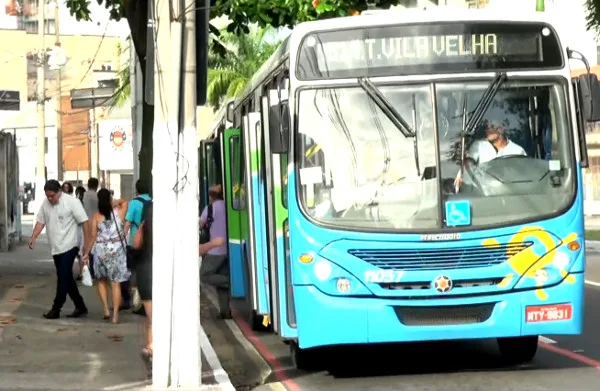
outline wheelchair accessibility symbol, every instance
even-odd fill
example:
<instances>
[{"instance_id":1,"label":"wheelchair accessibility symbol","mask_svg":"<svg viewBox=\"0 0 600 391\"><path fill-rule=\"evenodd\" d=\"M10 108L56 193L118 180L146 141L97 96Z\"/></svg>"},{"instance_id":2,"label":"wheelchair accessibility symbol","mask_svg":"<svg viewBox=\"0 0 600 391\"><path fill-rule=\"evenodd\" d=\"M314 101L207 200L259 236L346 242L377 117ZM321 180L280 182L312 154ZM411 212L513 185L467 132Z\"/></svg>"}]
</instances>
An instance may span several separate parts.
<instances>
[{"instance_id":1,"label":"wheelchair accessibility symbol","mask_svg":"<svg viewBox=\"0 0 600 391\"><path fill-rule=\"evenodd\" d=\"M465 200L459 201L450 201L446 202L445 206L446 212L446 218L447 226L465 226L471 224L471 213L470 202Z\"/></svg>"}]
</instances>

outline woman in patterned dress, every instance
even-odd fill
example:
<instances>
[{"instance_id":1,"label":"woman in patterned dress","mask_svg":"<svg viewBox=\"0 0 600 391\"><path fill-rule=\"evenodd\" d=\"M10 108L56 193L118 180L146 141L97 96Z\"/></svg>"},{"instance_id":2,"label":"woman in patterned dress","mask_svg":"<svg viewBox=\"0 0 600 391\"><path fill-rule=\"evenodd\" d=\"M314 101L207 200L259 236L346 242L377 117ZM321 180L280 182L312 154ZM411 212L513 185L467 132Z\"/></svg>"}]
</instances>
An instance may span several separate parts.
<instances>
[{"instance_id":1,"label":"woman in patterned dress","mask_svg":"<svg viewBox=\"0 0 600 391\"><path fill-rule=\"evenodd\" d=\"M108 189L101 189L98 193L98 212L93 217L91 244L94 243L94 274L97 280L98 291L103 307L105 320L110 319L110 310L108 304L108 285L110 281L112 297L112 322L117 325L121 296L120 283L128 280L130 276L126 262L124 224L127 207L127 201L121 200L113 200Z\"/></svg>"}]
</instances>

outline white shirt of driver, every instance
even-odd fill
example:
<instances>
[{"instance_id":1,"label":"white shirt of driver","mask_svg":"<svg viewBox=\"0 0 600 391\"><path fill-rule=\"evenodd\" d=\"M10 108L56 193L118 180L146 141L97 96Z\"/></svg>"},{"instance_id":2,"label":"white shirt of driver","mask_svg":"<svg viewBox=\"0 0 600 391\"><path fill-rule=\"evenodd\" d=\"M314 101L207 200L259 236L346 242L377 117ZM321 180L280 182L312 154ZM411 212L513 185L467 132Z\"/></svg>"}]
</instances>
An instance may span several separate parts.
<instances>
[{"instance_id":1,"label":"white shirt of driver","mask_svg":"<svg viewBox=\"0 0 600 391\"><path fill-rule=\"evenodd\" d=\"M67 194L62 193L57 204L53 205L45 198L36 218L39 223L44 224L51 248L52 255L63 254L78 246L78 232L79 226L89 220L83 206L79 200Z\"/></svg>"},{"instance_id":2,"label":"white shirt of driver","mask_svg":"<svg viewBox=\"0 0 600 391\"><path fill-rule=\"evenodd\" d=\"M498 151L493 147L491 143L486 140L477 140L469 149L468 156L474 159L479 164L488 162L496 158L504 156L519 155L526 156L525 150L517 144L509 140L508 141L506 146Z\"/></svg>"}]
</instances>

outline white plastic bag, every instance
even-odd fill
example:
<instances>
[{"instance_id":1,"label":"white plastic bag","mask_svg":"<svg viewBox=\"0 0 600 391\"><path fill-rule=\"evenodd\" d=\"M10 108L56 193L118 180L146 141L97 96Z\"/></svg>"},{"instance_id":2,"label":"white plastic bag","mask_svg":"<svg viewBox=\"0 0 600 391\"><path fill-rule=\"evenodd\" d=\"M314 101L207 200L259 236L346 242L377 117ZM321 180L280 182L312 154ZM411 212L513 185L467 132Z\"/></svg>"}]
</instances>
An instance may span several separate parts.
<instances>
[{"instance_id":1,"label":"white plastic bag","mask_svg":"<svg viewBox=\"0 0 600 391\"><path fill-rule=\"evenodd\" d=\"M93 283L90 271L88 265L84 265L81 272L82 276L82 284L89 287L93 286Z\"/></svg>"}]
</instances>

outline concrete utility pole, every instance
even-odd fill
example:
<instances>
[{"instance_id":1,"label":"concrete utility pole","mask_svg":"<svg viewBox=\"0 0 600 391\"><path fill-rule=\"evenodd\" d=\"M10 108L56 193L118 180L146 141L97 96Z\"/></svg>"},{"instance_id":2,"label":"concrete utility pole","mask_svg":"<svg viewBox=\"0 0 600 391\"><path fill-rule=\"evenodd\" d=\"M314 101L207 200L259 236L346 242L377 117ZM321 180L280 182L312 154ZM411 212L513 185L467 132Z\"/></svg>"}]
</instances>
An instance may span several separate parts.
<instances>
[{"instance_id":1,"label":"concrete utility pole","mask_svg":"<svg viewBox=\"0 0 600 391\"><path fill-rule=\"evenodd\" d=\"M155 0L155 16L154 32L156 36L155 61L155 118L153 134L153 192L154 196L153 241L161 244L153 248L153 327L154 339L153 382L155 387L161 389L168 388L192 390L201 387L199 292L197 171L196 128L195 124L196 106L195 81L195 27L194 18L195 0L172 0L169 8L169 2Z\"/></svg>"},{"instance_id":2,"label":"concrete utility pole","mask_svg":"<svg viewBox=\"0 0 600 391\"><path fill-rule=\"evenodd\" d=\"M38 30L39 44L37 60L37 116L38 123L36 149L37 154L36 163L36 176L35 205L40 207L44 197L44 193L43 188L45 184L45 127L45 57L46 50L45 45L45 0L38 0Z\"/></svg>"},{"instance_id":3,"label":"concrete utility pole","mask_svg":"<svg viewBox=\"0 0 600 391\"><path fill-rule=\"evenodd\" d=\"M96 106L94 105L90 110L90 139L91 143L90 166L89 173L90 177L94 177L100 180L99 157L99 139L98 134L97 115Z\"/></svg>"},{"instance_id":4,"label":"concrete utility pole","mask_svg":"<svg viewBox=\"0 0 600 391\"><path fill-rule=\"evenodd\" d=\"M57 82L57 86L55 98L56 100L56 116L57 114L56 123L57 145L58 179L59 181L63 180L64 171L63 158L63 142L62 125L61 120L62 120L61 91L62 88L61 83L61 69L59 65L56 70ZM55 20L54 24L55 32L55 47L60 49L59 17L60 10L59 5L59 0L55 0Z\"/></svg>"}]
</instances>

